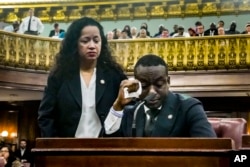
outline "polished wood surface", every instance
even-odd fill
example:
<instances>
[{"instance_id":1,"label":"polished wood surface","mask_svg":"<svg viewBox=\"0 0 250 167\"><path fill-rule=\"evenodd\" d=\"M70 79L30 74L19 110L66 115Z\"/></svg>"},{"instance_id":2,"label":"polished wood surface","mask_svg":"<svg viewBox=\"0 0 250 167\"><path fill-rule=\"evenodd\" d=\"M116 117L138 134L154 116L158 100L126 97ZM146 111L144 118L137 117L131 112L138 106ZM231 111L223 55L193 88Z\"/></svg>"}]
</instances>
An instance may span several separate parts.
<instances>
[{"instance_id":1,"label":"polished wood surface","mask_svg":"<svg viewBox=\"0 0 250 167\"><path fill-rule=\"evenodd\" d=\"M43 91L45 86L47 82L48 73L46 72L31 71L20 70L14 69L4 69L0 68L0 87L9 87L17 89L31 90L38 91Z\"/></svg>"},{"instance_id":2,"label":"polished wood surface","mask_svg":"<svg viewBox=\"0 0 250 167\"><path fill-rule=\"evenodd\" d=\"M195 71L191 72L169 72L170 80L170 90L176 92L181 93L185 93L197 97L216 97L220 96L237 97L241 96L242 97L248 96L250 88L250 71L207 71L199 72ZM11 69L0 69L0 87L10 87L14 89L20 89L38 91L40 92L44 90L44 87L47 83L48 72L40 72L40 73L32 71L22 71ZM128 77L133 77L133 73L127 73Z\"/></svg>"},{"instance_id":3,"label":"polished wood surface","mask_svg":"<svg viewBox=\"0 0 250 167\"><path fill-rule=\"evenodd\" d=\"M248 148L250 151L250 135L249 134L245 134L243 135L242 136L242 148Z\"/></svg>"},{"instance_id":4,"label":"polished wood surface","mask_svg":"<svg viewBox=\"0 0 250 167\"><path fill-rule=\"evenodd\" d=\"M55 138L46 139L44 138L38 138L36 141L36 147L32 151L35 157L35 163L36 167L79 166L119 166L123 167L128 166L132 167L145 166L164 166L168 165L168 167L185 166L213 167L220 166L229 166L230 162L230 152L232 149L232 139L192 138L114 138L92 139L86 139L64 138L63 139Z\"/></svg>"}]
</instances>

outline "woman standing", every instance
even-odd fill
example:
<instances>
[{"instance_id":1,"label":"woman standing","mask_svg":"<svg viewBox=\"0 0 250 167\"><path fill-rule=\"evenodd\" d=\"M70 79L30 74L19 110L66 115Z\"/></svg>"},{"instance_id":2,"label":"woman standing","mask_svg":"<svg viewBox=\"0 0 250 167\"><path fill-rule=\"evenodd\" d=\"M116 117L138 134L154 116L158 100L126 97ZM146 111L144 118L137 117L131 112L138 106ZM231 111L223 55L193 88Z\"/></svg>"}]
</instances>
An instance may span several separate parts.
<instances>
[{"instance_id":1,"label":"woman standing","mask_svg":"<svg viewBox=\"0 0 250 167\"><path fill-rule=\"evenodd\" d=\"M114 60L109 49L107 40L103 31L103 27L98 22L91 18L85 17L73 22L68 29L57 57L55 65L49 75L43 98L40 105L38 113L38 123L41 130L42 137L65 137L92 138L99 137L104 135L103 125L104 121L112 106L118 94L120 83L122 80L127 79L121 68Z\"/></svg>"}]
</instances>

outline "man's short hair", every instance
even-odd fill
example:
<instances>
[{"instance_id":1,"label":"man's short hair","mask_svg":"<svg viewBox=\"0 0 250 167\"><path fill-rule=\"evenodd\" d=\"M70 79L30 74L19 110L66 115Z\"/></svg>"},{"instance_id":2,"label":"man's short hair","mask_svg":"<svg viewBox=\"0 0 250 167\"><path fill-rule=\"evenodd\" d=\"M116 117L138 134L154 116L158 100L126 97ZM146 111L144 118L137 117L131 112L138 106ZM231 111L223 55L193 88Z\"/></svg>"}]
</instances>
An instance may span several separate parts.
<instances>
[{"instance_id":1,"label":"man's short hair","mask_svg":"<svg viewBox=\"0 0 250 167\"><path fill-rule=\"evenodd\" d=\"M199 26L203 24L202 23L201 21L196 21L195 24L195 26Z\"/></svg>"},{"instance_id":2,"label":"man's short hair","mask_svg":"<svg viewBox=\"0 0 250 167\"><path fill-rule=\"evenodd\" d=\"M179 30L183 30L184 32L184 27L183 26L179 26L178 29Z\"/></svg>"},{"instance_id":3,"label":"man's short hair","mask_svg":"<svg viewBox=\"0 0 250 167\"><path fill-rule=\"evenodd\" d=\"M224 26L224 21L222 20L218 21L221 22Z\"/></svg>"},{"instance_id":4,"label":"man's short hair","mask_svg":"<svg viewBox=\"0 0 250 167\"><path fill-rule=\"evenodd\" d=\"M135 65L134 69L134 73L136 73L136 71L137 67L141 65L142 66L144 67L155 66L161 65L165 67L166 71L166 75L168 75L168 66L166 62L160 57L156 55L152 54L148 54L143 56L137 61L137 63Z\"/></svg>"},{"instance_id":5,"label":"man's short hair","mask_svg":"<svg viewBox=\"0 0 250 167\"><path fill-rule=\"evenodd\" d=\"M24 142L27 144L27 139L21 139L19 143Z\"/></svg>"},{"instance_id":6,"label":"man's short hair","mask_svg":"<svg viewBox=\"0 0 250 167\"><path fill-rule=\"evenodd\" d=\"M56 28L60 26L58 25L60 24L56 23L54 24L54 28Z\"/></svg>"}]
</instances>

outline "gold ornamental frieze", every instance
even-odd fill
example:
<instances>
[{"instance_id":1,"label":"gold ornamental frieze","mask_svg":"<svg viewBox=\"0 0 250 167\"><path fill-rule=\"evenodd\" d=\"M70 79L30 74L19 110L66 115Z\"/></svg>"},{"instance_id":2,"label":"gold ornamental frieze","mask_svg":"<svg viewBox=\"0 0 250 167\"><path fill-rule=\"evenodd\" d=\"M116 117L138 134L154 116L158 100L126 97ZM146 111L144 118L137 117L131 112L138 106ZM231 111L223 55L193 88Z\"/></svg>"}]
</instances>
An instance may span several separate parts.
<instances>
[{"instance_id":1,"label":"gold ornamental frieze","mask_svg":"<svg viewBox=\"0 0 250 167\"><path fill-rule=\"evenodd\" d=\"M134 65L141 56L151 53L158 55L164 59L168 64L170 71L188 71L211 70L250 69L250 35L241 35L214 36L200 37L172 38L166 39L158 39L154 38L148 39L138 39L116 40L109 41L109 44L112 54L115 58L124 68L128 72L133 71ZM59 51L61 40L52 38L32 36L21 34L11 33L0 30L0 68L13 68L27 70L49 71L53 64L54 64L55 56Z\"/></svg>"},{"instance_id":2,"label":"gold ornamental frieze","mask_svg":"<svg viewBox=\"0 0 250 167\"><path fill-rule=\"evenodd\" d=\"M148 16L147 7L145 6L138 6L140 7L135 7L134 12L134 16L137 17L143 17Z\"/></svg>"},{"instance_id":3,"label":"gold ornamental frieze","mask_svg":"<svg viewBox=\"0 0 250 167\"><path fill-rule=\"evenodd\" d=\"M119 19L128 18L133 18L131 14L131 8L127 7L122 7L117 11L117 15Z\"/></svg>"},{"instance_id":4,"label":"gold ornamental frieze","mask_svg":"<svg viewBox=\"0 0 250 167\"><path fill-rule=\"evenodd\" d=\"M151 16L164 16L165 10L164 11L164 6L158 6L160 5L156 6L153 6L151 9L151 13L150 11Z\"/></svg>"},{"instance_id":5,"label":"gold ornamental frieze","mask_svg":"<svg viewBox=\"0 0 250 167\"><path fill-rule=\"evenodd\" d=\"M192 14L192 15L200 13L199 12L199 8L197 3L189 3L191 4L187 4L185 9L185 13L188 14Z\"/></svg>"},{"instance_id":6,"label":"gold ornamental frieze","mask_svg":"<svg viewBox=\"0 0 250 167\"><path fill-rule=\"evenodd\" d=\"M131 20L144 18L149 19L158 18L179 17L200 16L198 17L207 16L216 16L228 14L233 14L237 15L241 13L245 13L250 11L250 0L246 0L242 1L238 0L212 0L208 1L202 0L193 1L187 0L116 0L108 0L104 1L100 0L33 0L7 0L5 1L0 1L0 21L7 22L20 21L28 15L28 9L30 8L34 9L35 15L40 18L44 22L68 22L86 16L92 17L98 20L108 20L127 19Z\"/></svg>"},{"instance_id":7,"label":"gold ornamental frieze","mask_svg":"<svg viewBox=\"0 0 250 167\"><path fill-rule=\"evenodd\" d=\"M218 10L217 5L214 3L207 3L203 5L202 12L205 13L216 13Z\"/></svg>"},{"instance_id":8,"label":"gold ornamental frieze","mask_svg":"<svg viewBox=\"0 0 250 167\"><path fill-rule=\"evenodd\" d=\"M181 6L179 5L170 5L168 9L168 15L177 16L181 15L182 11Z\"/></svg>"},{"instance_id":9,"label":"gold ornamental frieze","mask_svg":"<svg viewBox=\"0 0 250 167\"><path fill-rule=\"evenodd\" d=\"M221 4L221 10L225 12L233 12L235 9L234 3L232 2L225 2Z\"/></svg>"}]
</instances>

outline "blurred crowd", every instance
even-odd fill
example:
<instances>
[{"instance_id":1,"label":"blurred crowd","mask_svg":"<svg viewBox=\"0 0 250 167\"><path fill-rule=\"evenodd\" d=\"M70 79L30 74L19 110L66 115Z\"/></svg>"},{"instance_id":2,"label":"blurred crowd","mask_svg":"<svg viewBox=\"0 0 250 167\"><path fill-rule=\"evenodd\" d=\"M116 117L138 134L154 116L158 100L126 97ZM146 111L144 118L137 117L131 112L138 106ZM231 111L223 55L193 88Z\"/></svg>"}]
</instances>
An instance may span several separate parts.
<instances>
[{"instance_id":1,"label":"blurred crowd","mask_svg":"<svg viewBox=\"0 0 250 167\"><path fill-rule=\"evenodd\" d=\"M201 21L199 21L195 22L194 27L190 27L187 29L184 28L184 26L175 24L174 26L173 24L173 30L170 30L166 28L163 24L159 25L158 32L149 32L147 23L142 23L139 29L138 28L133 26L127 25L122 29L120 29L116 28L111 31L108 31L106 36L108 40L121 39L126 39L147 38L168 38L183 37L204 36L226 35L239 34L250 34L250 22L246 23L245 27L243 27L243 31L239 31L237 28L237 23L234 21L231 22L229 27L228 29L224 27L225 24L223 20L219 20L217 24L214 22L210 23L210 27L206 28Z\"/></svg>"},{"instance_id":2,"label":"blurred crowd","mask_svg":"<svg viewBox=\"0 0 250 167\"><path fill-rule=\"evenodd\" d=\"M173 29L171 31L162 24L158 25L158 32L149 32L148 24L144 22L140 26L139 28L134 26L129 25L125 25L122 29L118 28L114 28L114 29L107 32L106 36L108 40L125 39L149 38L165 38L182 37L205 36L225 35L242 34L250 34L250 22L246 23L245 27L240 27L240 29L237 29L237 25L236 21L232 21L227 29L223 20L219 20L216 24L215 22L210 23L209 27L205 27L201 21L196 21L193 27L186 28L182 25L176 25L178 24L173 25ZM33 35L38 35L43 32L44 26L40 20L40 19L34 16L34 11L30 8L28 17L23 19L21 23L18 21L14 21L13 24L5 27L4 30L10 32L15 32ZM58 38L63 39L66 33L64 29L61 29L58 23L54 23L53 29L49 32L48 36L54 38Z\"/></svg>"}]
</instances>

